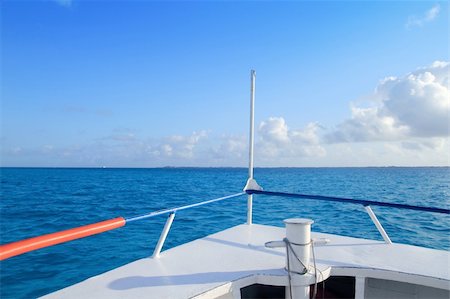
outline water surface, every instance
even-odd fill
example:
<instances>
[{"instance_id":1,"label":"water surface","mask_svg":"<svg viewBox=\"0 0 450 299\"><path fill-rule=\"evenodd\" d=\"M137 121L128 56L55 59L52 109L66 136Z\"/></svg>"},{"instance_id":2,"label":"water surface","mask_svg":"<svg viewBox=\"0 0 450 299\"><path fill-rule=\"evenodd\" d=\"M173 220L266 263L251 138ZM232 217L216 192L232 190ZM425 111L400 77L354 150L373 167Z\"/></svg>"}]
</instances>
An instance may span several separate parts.
<instances>
[{"instance_id":1,"label":"water surface","mask_svg":"<svg viewBox=\"0 0 450 299\"><path fill-rule=\"evenodd\" d=\"M1 168L0 228L2 244L38 235L57 231L121 216L128 217L153 211L220 197L241 191L246 182L247 170L239 168L172 168L150 169L75 169L53 168ZM125 227L99 235L40 250L9 259L0 263L0 298L29 298L43 295L141 258L150 256L167 217L162 216L131 223ZM255 178L265 190L336 196L427 206L450 208L450 169L446 167L438 168L261 168L255 169ZM254 223L283 226L282 220L291 217L306 217L314 219L313 230L344 235L382 240L363 207L358 205L299 199L259 196L254 199ZM438 214L379 207L372 207L393 242L417 245L446 250L450 249L449 216ZM178 212L164 248L169 248L245 222L246 218L246 196Z\"/></svg>"}]
</instances>

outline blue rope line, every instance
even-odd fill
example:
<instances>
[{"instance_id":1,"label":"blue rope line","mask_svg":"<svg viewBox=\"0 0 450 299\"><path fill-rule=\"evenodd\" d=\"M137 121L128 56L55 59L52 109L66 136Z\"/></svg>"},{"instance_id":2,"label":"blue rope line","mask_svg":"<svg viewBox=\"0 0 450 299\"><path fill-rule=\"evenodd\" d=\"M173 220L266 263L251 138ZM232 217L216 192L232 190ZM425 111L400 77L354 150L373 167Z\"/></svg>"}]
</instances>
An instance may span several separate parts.
<instances>
[{"instance_id":1,"label":"blue rope line","mask_svg":"<svg viewBox=\"0 0 450 299\"><path fill-rule=\"evenodd\" d=\"M339 202L343 202L355 204L360 204L364 206L371 206L369 205L378 206L391 207L395 208L415 210L422 211L439 213L446 214L450 214L450 210L441 208L430 207L416 206L404 204L400 204L383 202L368 200L362 200L356 199L335 197L316 195L299 194L295 193L278 192L258 190L246 190L246 194L259 194L272 196L276 196L289 197L311 199L329 201Z\"/></svg>"}]
</instances>

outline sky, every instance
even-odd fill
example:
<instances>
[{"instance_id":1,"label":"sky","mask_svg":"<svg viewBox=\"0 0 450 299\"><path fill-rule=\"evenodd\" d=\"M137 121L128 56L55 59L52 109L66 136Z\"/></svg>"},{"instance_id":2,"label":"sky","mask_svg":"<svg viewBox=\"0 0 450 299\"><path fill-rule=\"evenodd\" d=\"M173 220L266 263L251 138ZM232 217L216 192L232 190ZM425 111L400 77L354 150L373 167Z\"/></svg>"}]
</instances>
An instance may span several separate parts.
<instances>
[{"instance_id":1,"label":"sky","mask_svg":"<svg viewBox=\"0 0 450 299\"><path fill-rule=\"evenodd\" d=\"M158 167L168 166L243 167L248 166L248 147L250 84L250 70L256 70L255 143L255 167L450 166L449 113L450 100L449 83L449 7L447 1L272 1L88 1L82 0L16 1L1 1L1 166L34 167Z\"/></svg>"}]
</instances>

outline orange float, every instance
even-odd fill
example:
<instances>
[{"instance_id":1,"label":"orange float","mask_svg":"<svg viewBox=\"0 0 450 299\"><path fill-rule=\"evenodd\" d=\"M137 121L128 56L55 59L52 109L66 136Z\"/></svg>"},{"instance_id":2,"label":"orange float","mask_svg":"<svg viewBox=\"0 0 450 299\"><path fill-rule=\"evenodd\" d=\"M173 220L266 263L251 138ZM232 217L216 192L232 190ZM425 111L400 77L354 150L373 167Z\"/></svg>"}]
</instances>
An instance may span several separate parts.
<instances>
[{"instance_id":1,"label":"orange float","mask_svg":"<svg viewBox=\"0 0 450 299\"><path fill-rule=\"evenodd\" d=\"M75 228L53 233L27 239L3 245L0 246L0 260L3 260L31 251L74 240L97 234L118 228L123 226L126 224L126 220L122 217L118 217L116 218L96 223Z\"/></svg>"}]
</instances>

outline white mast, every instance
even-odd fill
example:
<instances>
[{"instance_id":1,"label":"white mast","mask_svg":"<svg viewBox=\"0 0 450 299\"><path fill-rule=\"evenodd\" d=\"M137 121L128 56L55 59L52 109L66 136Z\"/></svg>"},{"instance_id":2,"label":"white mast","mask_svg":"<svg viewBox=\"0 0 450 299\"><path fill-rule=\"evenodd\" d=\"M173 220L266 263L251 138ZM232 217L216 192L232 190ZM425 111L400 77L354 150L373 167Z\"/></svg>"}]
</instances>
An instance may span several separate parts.
<instances>
[{"instance_id":1,"label":"white mast","mask_svg":"<svg viewBox=\"0 0 450 299\"><path fill-rule=\"evenodd\" d=\"M251 86L250 109L250 124L249 147L249 176L248 181L253 181L254 155L254 112L255 90L255 84L256 72L253 70L251 70ZM253 195L248 195L247 208L247 223L248 225L252 224L252 205Z\"/></svg>"}]
</instances>

